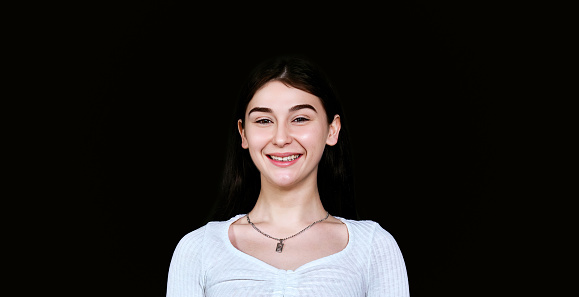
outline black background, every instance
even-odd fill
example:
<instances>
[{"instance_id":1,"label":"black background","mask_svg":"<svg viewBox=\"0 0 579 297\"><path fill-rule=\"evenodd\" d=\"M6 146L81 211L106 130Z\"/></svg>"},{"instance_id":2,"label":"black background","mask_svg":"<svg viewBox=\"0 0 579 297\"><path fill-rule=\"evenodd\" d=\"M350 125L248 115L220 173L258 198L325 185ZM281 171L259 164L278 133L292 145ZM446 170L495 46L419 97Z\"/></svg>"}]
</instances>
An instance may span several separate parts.
<instances>
[{"instance_id":1,"label":"black background","mask_svg":"<svg viewBox=\"0 0 579 297\"><path fill-rule=\"evenodd\" d=\"M512 209L518 198L509 190L518 181L511 173L515 163L510 158L516 136L511 110L514 104L510 92L513 50L506 8L478 3L426 3L384 4L379 7L331 3L324 5L293 2L252 6L245 4L195 4L183 2L131 1L86 5L76 11L70 50L73 59L72 82L78 95L70 111L74 146L67 149L73 162L68 179L75 190L74 215L68 220L74 244L68 248L78 274L72 273L71 280L95 295L120 296L165 296L167 271L172 253L180 237L204 224L218 189L226 142L226 129L241 82L253 66L268 56L297 53L312 58L330 75L344 104L353 143L358 211L361 218L377 221L396 238L405 258L412 296L491 296L499 287L517 284L514 263Z\"/></svg>"}]
</instances>

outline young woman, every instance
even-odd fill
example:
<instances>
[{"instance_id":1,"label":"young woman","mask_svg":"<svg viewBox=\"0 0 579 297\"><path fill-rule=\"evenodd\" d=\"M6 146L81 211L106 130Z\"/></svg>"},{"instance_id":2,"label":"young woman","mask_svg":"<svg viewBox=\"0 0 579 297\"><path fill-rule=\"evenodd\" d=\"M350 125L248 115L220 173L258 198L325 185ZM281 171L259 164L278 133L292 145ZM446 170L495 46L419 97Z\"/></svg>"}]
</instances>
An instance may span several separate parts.
<instances>
[{"instance_id":1,"label":"young woman","mask_svg":"<svg viewBox=\"0 0 579 297\"><path fill-rule=\"evenodd\" d=\"M282 57L266 61L255 69L241 93L236 112L235 135L227 157L223 188L225 200L222 219L213 221L183 237L175 249L169 270L167 297L194 296L348 296L409 296L407 276L402 255L397 244L391 235L375 222L355 220L350 153L343 113L332 87L320 70L311 63L300 58Z\"/></svg>"}]
</instances>

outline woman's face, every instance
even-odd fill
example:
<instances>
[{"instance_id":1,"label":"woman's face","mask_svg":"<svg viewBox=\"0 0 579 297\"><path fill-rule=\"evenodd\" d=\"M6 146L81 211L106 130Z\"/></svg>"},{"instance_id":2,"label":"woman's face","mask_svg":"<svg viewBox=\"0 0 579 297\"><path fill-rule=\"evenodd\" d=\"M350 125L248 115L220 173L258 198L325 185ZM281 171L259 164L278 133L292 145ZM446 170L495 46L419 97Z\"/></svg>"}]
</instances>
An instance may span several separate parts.
<instances>
[{"instance_id":1,"label":"woman's face","mask_svg":"<svg viewBox=\"0 0 579 297\"><path fill-rule=\"evenodd\" d=\"M318 164L322 156L326 144L333 145L337 143L340 127L340 119L337 114L329 125L326 113L319 98L311 94L293 87L289 87L278 81L271 81L258 90L249 103L245 114L244 125L239 121L238 126L242 139L242 147L249 150L252 160L262 175L262 183L267 182L278 187L287 188L305 181L316 181Z\"/></svg>"}]
</instances>

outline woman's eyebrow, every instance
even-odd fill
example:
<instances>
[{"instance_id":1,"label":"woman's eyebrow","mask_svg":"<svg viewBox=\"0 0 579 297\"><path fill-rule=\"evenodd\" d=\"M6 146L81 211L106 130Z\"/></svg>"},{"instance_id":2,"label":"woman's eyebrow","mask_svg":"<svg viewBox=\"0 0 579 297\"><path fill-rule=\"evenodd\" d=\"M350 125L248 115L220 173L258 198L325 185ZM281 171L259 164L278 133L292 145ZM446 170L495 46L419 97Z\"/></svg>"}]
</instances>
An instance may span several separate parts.
<instances>
[{"instance_id":1,"label":"woman's eyebrow","mask_svg":"<svg viewBox=\"0 0 579 297\"><path fill-rule=\"evenodd\" d=\"M307 108L308 109L312 109L313 111L317 113L317 111L312 105L308 104L299 104L301 105L296 105L289 109L290 112L296 111L298 110Z\"/></svg>"},{"instance_id":2,"label":"woman's eyebrow","mask_svg":"<svg viewBox=\"0 0 579 297\"><path fill-rule=\"evenodd\" d=\"M264 107L254 107L256 108L252 108L249 112L248 115L252 113L253 112L262 112L271 113L273 112L272 109Z\"/></svg>"}]
</instances>

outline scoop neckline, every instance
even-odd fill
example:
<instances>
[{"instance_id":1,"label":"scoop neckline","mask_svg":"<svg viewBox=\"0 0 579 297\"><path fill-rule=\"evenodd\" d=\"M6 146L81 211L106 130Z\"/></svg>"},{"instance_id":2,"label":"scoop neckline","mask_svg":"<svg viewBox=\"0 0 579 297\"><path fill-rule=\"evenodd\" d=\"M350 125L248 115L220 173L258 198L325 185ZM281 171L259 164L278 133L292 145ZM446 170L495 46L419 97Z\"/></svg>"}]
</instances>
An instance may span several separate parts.
<instances>
[{"instance_id":1,"label":"scoop neckline","mask_svg":"<svg viewBox=\"0 0 579 297\"><path fill-rule=\"evenodd\" d=\"M230 226L235 222L247 214L238 214L225 222L225 228L223 228L223 233L222 235L226 243L227 249L240 256L267 268L279 272L284 272L289 273L298 271L317 264L320 262L326 261L330 258L338 257L345 253L349 251L354 239L352 235L350 223L345 219L341 217L335 216L333 217L344 223L347 229L348 233L348 242L345 248L336 253L325 256L305 263L293 270L289 270L278 268L244 252L236 248L231 242L228 234Z\"/></svg>"}]
</instances>

